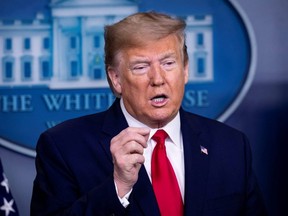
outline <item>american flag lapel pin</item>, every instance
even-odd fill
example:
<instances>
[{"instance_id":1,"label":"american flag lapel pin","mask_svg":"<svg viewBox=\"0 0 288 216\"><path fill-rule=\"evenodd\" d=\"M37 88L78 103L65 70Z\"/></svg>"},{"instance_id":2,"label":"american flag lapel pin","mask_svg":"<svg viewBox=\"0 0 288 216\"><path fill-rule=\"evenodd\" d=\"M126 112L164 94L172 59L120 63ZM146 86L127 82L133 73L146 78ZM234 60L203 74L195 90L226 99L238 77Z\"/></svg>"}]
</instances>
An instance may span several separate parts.
<instances>
[{"instance_id":1,"label":"american flag lapel pin","mask_svg":"<svg viewBox=\"0 0 288 216\"><path fill-rule=\"evenodd\" d=\"M208 149L203 146L200 146L201 152L202 153L206 155L208 155Z\"/></svg>"}]
</instances>

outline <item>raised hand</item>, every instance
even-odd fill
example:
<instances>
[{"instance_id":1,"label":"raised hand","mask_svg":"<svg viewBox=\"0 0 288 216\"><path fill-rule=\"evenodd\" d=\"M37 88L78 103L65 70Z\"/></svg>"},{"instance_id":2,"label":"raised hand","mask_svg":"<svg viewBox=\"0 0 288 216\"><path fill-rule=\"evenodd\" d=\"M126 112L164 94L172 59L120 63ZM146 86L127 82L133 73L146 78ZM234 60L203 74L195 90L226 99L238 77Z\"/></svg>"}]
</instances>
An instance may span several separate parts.
<instances>
[{"instance_id":1,"label":"raised hand","mask_svg":"<svg viewBox=\"0 0 288 216\"><path fill-rule=\"evenodd\" d=\"M144 150L147 146L147 142L149 135L150 129L146 128L138 128L128 127L122 131L116 136L111 140L110 146L110 150L112 155L114 166L114 180L117 186L118 190L118 196L122 197L130 191L138 179L138 173L142 164L144 163L145 159L143 155Z\"/></svg>"}]
</instances>

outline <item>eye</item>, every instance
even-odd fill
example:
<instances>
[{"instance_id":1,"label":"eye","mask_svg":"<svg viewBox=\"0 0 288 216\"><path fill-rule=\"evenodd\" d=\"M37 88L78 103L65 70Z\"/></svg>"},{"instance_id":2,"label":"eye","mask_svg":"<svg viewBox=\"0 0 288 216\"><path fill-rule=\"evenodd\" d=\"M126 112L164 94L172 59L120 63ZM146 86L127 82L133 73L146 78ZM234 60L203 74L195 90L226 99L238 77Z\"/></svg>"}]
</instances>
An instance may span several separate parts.
<instances>
[{"instance_id":1,"label":"eye","mask_svg":"<svg viewBox=\"0 0 288 216\"><path fill-rule=\"evenodd\" d=\"M147 64L139 64L132 66L132 69L131 69L133 73L134 74L139 75L147 73L149 69L149 65Z\"/></svg>"},{"instance_id":2,"label":"eye","mask_svg":"<svg viewBox=\"0 0 288 216\"><path fill-rule=\"evenodd\" d=\"M162 64L162 66L164 70L169 70L167 71L174 69L176 65L176 61L172 59L169 59L165 60Z\"/></svg>"},{"instance_id":3,"label":"eye","mask_svg":"<svg viewBox=\"0 0 288 216\"><path fill-rule=\"evenodd\" d=\"M165 62L166 65L169 66L173 65L175 62L176 61L171 61L173 60Z\"/></svg>"}]
</instances>

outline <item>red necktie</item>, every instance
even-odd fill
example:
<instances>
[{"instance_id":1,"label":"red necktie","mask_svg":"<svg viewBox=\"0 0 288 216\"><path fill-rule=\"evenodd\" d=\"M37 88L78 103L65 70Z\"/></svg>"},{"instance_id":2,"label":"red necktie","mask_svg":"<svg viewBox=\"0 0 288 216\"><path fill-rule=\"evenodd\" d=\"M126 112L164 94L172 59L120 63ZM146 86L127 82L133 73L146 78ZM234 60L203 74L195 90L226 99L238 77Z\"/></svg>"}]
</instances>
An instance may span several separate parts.
<instances>
[{"instance_id":1,"label":"red necktie","mask_svg":"<svg viewBox=\"0 0 288 216\"><path fill-rule=\"evenodd\" d=\"M174 171L166 154L165 141L168 135L164 130L159 130L153 135L152 139L158 143L154 148L152 156L151 169L152 183L154 191L158 204L160 210L161 216L183 216L183 204L181 195L179 187Z\"/></svg>"}]
</instances>

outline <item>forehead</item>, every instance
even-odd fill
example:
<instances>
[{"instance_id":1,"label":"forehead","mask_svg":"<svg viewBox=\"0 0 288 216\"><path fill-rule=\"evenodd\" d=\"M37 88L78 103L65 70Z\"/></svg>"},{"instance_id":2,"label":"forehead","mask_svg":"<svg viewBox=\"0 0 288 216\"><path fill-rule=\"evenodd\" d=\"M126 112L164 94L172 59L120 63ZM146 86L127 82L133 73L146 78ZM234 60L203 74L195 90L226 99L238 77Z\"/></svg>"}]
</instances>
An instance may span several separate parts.
<instances>
[{"instance_id":1,"label":"forehead","mask_svg":"<svg viewBox=\"0 0 288 216\"><path fill-rule=\"evenodd\" d=\"M127 60L141 59L145 58L149 59L152 58L156 58L177 57L181 55L181 48L180 43L176 36L172 35L155 41L151 41L147 42L143 45L135 47L131 47L124 49L119 53L121 53L121 57L126 59Z\"/></svg>"}]
</instances>

